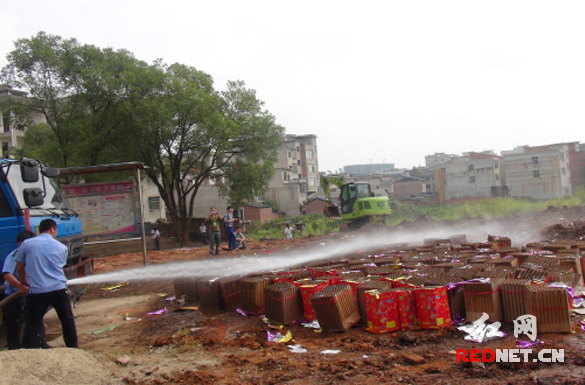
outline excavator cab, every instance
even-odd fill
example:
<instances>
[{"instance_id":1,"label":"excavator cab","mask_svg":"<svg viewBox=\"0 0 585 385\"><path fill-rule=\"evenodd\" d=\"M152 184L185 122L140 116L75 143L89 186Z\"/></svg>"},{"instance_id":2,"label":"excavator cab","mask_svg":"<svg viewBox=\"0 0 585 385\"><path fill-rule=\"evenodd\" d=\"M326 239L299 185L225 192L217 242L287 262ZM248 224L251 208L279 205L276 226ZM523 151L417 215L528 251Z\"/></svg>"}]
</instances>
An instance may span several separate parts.
<instances>
[{"instance_id":1,"label":"excavator cab","mask_svg":"<svg viewBox=\"0 0 585 385\"><path fill-rule=\"evenodd\" d=\"M370 185L369 183L347 183L341 187L341 214L347 214L351 213L354 209L355 202L359 199L368 198L373 196Z\"/></svg>"}]
</instances>

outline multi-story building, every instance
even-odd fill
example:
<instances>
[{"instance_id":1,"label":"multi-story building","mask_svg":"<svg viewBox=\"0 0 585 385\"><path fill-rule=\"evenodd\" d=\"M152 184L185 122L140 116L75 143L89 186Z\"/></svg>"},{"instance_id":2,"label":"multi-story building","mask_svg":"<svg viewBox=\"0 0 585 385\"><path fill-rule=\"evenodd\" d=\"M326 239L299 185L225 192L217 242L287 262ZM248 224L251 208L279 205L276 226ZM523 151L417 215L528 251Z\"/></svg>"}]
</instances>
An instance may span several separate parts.
<instances>
[{"instance_id":1,"label":"multi-story building","mask_svg":"<svg viewBox=\"0 0 585 385\"><path fill-rule=\"evenodd\" d=\"M445 163L435 164L435 173L434 177L435 189L439 196L439 203L444 204L450 202L455 202L465 200L498 196L505 196L506 190L502 175L501 157L490 151L486 152L478 153L471 152L458 157L453 157Z\"/></svg>"},{"instance_id":2,"label":"multi-story building","mask_svg":"<svg viewBox=\"0 0 585 385\"><path fill-rule=\"evenodd\" d=\"M310 134L306 135L285 135L281 145L278 150L278 159L274 166L274 175L269 185L269 189L266 195L258 200L261 204L264 198L272 200L279 210L289 216L296 216L301 214L301 207L307 200L307 196L320 191L317 142L316 135Z\"/></svg>"},{"instance_id":3,"label":"multi-story building","mask_svg":"<svg viewBox=\"0 0 585 385\"><path fill-rule=\"evenodd\" d=\"M506 182L511 197L529 197L537 199L554 199L572 195L571 167L570 162L570 146L574 153L576 148L575 143L562 143L535 147L525 146L516 147L512 150L502 152Z\"/></svg>"},{"instance_id":4,"label":"multi-story building","mask_svg":"<svg viewBox=\"0 0 585 385\"><path fill-rule=\"evenodd\" d=\"M43 116L39 113L28 116L19 116L12 111L6 108L6 101L10 98L22 98L27 96L27 92L15 90L11 87L6 85L0 85L0 128L0 140L1 144L0 149L0 156L4 157L8 156L12 148L21 148L24 143L24 136L27 123L38 123L44 121Z\"/></svg>"}]
</instances>

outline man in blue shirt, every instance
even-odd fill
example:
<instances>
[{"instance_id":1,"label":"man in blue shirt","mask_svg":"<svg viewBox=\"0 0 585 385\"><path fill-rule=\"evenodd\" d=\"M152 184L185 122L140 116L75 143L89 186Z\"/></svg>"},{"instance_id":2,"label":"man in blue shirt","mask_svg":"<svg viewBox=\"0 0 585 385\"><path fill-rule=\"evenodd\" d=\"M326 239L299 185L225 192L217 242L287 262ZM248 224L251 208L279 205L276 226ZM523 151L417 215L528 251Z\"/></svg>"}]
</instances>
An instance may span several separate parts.
<instances>
[{"instance_id":1,"label":"man in blue shirt","mask_svg":"<svg viewBox=\"0 0 585 385\"><path fill-rule=\"evenodd\" d=\"M24 319L23 315L24 303L24 297L21 296L4 306L2 310L3 321L6 326L6 336L7 346L9 350L18 349L21 347L21 325ZM15 257L18 247L6 257L2 270L2 276L5 281L5 295L8 296L18 292L22 295L28 294L29 288L21 283L18 278ZM17 246L21 245L23 241L34 237L34 233L27 231L22 231L17 236Z\"/></svg>"},{"instance_id":2,"label":"man in blue shirt","mask_svg":"<svg viewBox=\"0 0 585 385\"><path fill-rule=\"evenodd\" d=\"M16 256L18 274L24 284L30 288L26 298L25 321L25 328L22 343L23 348L41 348L43 343L43 319L48 306L53 306L61 322L64 342L67 347L78 348L76 328L69 295L67 288L67 281L63 269L66 263L68 252L67 247L55 239L57 235L57 223L51 219L44 219L39 225L40 235L25 242L21 245Z\"/></svg>"},{"instance_id":3,"label":"man in blue shirt","mask_svg":"<svg viewBox=\"0 0 585 385\"><path fill-rule=\"evenodd\" d=\"M234 210L232 206L228 206L226 214L224 216L224 222L226 227L226 231L228 235L228 247L230 251L237 249L236 240L236 236L234 230L234 224L237 220L237 218L234 218L233 213Z\"/></svg>"}]
</instances>

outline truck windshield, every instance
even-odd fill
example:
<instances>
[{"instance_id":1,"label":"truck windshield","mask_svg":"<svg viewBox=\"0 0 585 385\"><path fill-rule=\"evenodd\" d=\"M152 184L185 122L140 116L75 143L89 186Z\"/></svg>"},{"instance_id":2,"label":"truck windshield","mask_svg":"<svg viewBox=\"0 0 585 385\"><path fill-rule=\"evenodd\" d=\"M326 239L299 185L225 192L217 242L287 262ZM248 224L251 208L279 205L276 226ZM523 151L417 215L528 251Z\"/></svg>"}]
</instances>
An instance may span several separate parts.
<instances>
[{"instance_id":1,"label":"truck windshield","mask_svg":"<svg viewBox=\"0 0 585 385\"><path fill-rule=\"evenodd\" d=\"M13 164L9 169L3 169L7 173L9 183L22 209L27 208L24 198L23 190L26 188L33 188L37 187L46 192L43 205L38 207L30 208L31 216L47 215L46 210L58 215L70 215L74 213L69 204L63 191L54 178L48 178L41 175L38 182L34 183L27 183L23 182L21 177L20 168L17 164ZM43 178L45 182L43 187Z\"/></svg>"}]
</instances>

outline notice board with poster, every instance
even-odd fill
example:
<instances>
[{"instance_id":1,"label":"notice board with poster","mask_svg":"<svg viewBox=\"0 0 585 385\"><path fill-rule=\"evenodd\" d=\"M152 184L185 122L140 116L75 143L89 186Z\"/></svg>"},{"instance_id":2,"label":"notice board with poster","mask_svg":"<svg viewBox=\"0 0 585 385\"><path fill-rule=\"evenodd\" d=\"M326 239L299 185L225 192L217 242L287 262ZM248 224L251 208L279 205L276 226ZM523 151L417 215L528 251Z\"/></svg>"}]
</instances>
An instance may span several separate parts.
<instances>
[{"instance_id":1,"label":"notice board with poster","mask_svg":"<svg viewBox=\"0 0 585 385\"><path fill-rule=\"evenodd\" d=\"M63 186L64 191L73 210L78 213L83 225L83 235L88 236L97 236L116 235L132 233L138 233L136 210L136 202L133 181L119 181L117 182L105 182Z\"/></svg>"}]
</instances>

